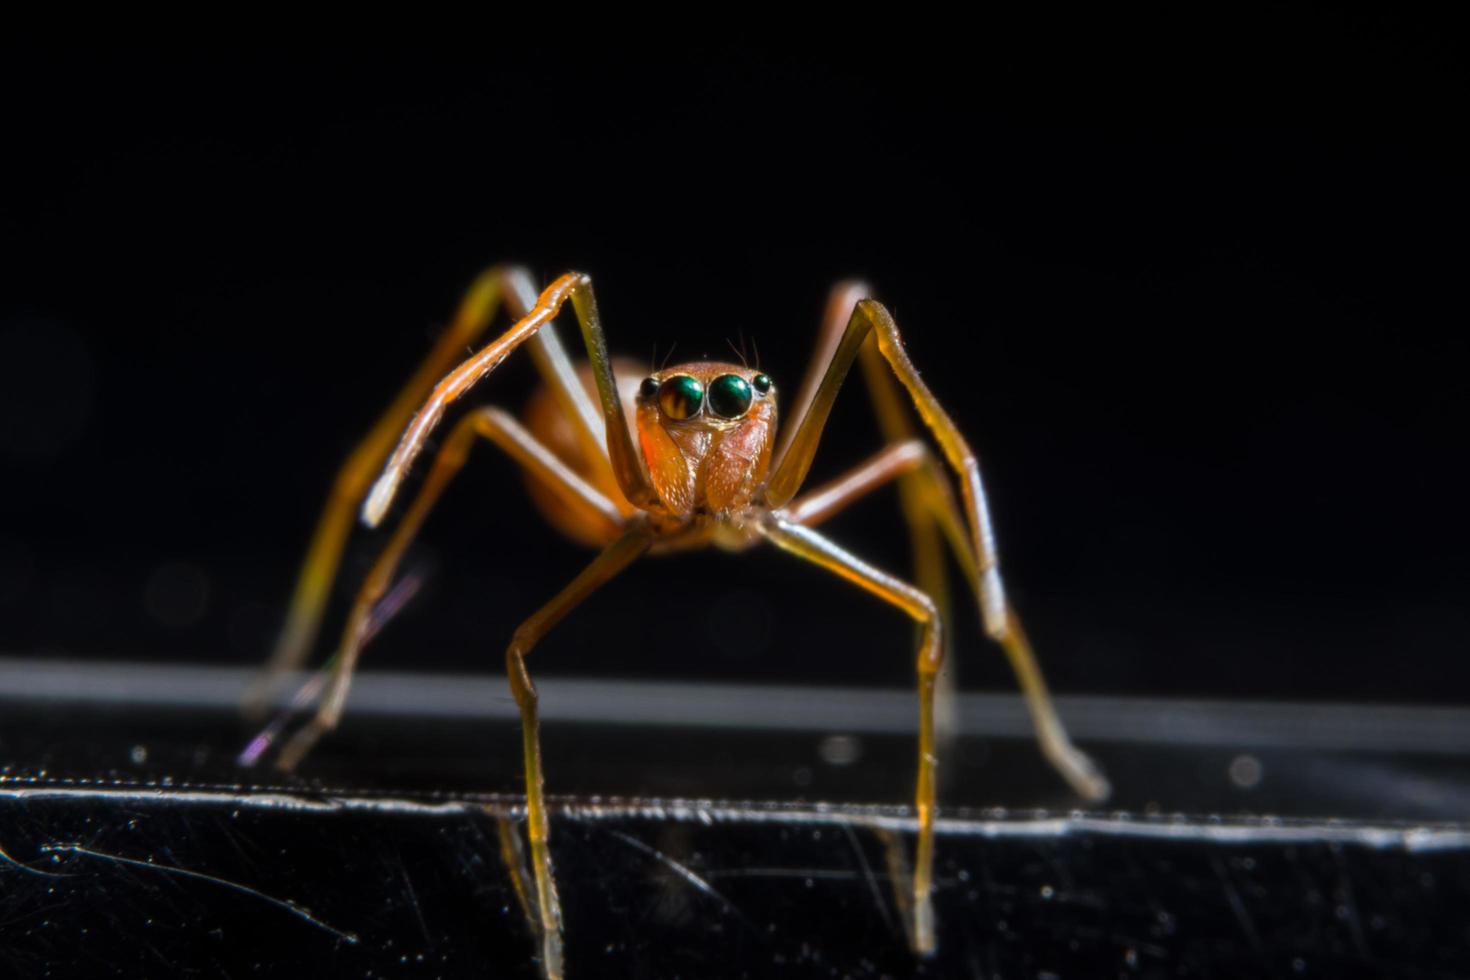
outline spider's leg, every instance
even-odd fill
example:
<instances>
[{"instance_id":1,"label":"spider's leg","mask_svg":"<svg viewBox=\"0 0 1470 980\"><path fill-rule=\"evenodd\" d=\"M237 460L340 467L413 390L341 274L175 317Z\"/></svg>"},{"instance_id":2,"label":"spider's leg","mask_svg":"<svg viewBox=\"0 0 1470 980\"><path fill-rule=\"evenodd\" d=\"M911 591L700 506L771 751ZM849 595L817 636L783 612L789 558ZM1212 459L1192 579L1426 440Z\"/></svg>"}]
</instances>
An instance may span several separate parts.
<instances>
[{"instance_id":1,"label":"spider's leg","mask_svg":"<svg viewBox=\"0 0 1470 980\"><path fill-rule=\"evenodd\" d=\"M506 869L518 904L533 933L539 936L542 932L540 919L533 911L530 895L534 886L532 876L526 863L524 847L509 815L494 814L502 863Z\"/></svg>"},{"instance_id":2,"label":"spider's leg","mask_svg":"<svg viewBox=\"0 0 1470 980\"><path fill-rule=\"evenodd\" d=\"M934 599L945 621L951 620L949 577L943 556L943 546L931 510L924 504L924 491L908 471L897 475L900 508L908 530L915 584ZM805 416L815 398L826 369L835 354L857 302L872 296L871 287L857 279L837 282L830 290L815 350L798 393L788 412L794 422ZM913 439L917 434L873 339L865 340L860 351L864 382L884 441L891 446ZM946 633L945 668L937 681L936 708L936 732L941 743L950 743L957 730L955 673L958 665L953 656L953 633ZM775 459L778 464L798 426L785 426Z\"/></svg>"},{"instance_id":3,"label":"spider's leg","mask_svg":"<svg viewBox=\"0 0 1470 980\"><path fill-rule=\"evenodd\" d=\"M851 365L872 333L882 358L897 378L960 480L969 554L973 555L978 598L986 630L1006 651L1034 710L1039 704L1048 710L1033 720L1045 743L1048 731L1054 736L1065 735L1040 684L1040 674L1016 616L1007 603L999 571L996 547L977 458L949 416L923 382L904 349L897 327L886 309L872 299L858 301L806 413L799 418L786 454L769 478L765 501L775 509L791 500L806 477L836 396ZM1107 796L1108 783L1090 760L1074 749L1050 757L1079 794L1096 801ZM1051 739L1051 748L1070 747L1064 737Z\"/></svg>"},{"instance_id":4,"label":"spider's leg","mask_svg":"<svg viewBox=\"0 0 1470 980\"><path fill-rule=\"evenodd\" d=\"M953 622L949 576L943 556L944 547L939 524L944 519L931 503L932 481L922 469L898 474L898 493L900 508L908 530L916 585L934 598L946 622ZM859 349L859 361L874 413L885 442L896 445L916 439L918 432L871 334ZM952 658L954 635L952 631L946 635L946 666L938 678L936 698L936 727L939 739L947 745L958 732L956 675L959 669L958 661Z\"/></svg>"},{"instance_id":5,"label":"spider's leg","mask_svg":"<svg viewBox=\"0 0 1470 980\"><path fill-rule=\"evenodd\" d=\"M857 303L871 296L871 287L859 280L838 281L830 291L814 353L796 396L787 411L794 424L784 427L774 459L774 470L785 457L801 420L808 414L844 336ZM935 600L946 620L950 619L949 586L940 541L931 512L923 503L923 491L907 473L899 474L900 505L909 533L916 584ZM894 446L913 438L916 434L873 340L868 338L861 346L864 379L884 441ZM939 729L942 737L953 730L953 663L946 658L949 665L939 681Z\"/></svg>"},{"instance_id":6,"label":"spider's leg","mask_svg":"<svg viewBox=\"0 0 1470 980\"><path fill-rule=\"evenodd\" d=\"M804 492L781 511L787 520L809 526L817 526L869 494L927 465L932 458L932 454L921 440L911 439L888 445L861 464L830 482ZM932 520L936 515L925 513Z\"/></svg>"},{"instance_id":7,"label":"spider's leg","mask_svg":"<svg viewBox=\"0 0 1470 980\"><path fill-rule=\"evenodd\" d=\"M552 324L546 324L527 345L535 365L552 393L562 414L572 420L574 433L582 459L609 477L614 476L604 435L604 422L577 374ZM637 510L623 498L612 501L626 517Z\"/></svg>"},{"instance_id":8,"label":"spider's leg","mask_svg":"<svg viewBox=\"0 0 1470 980\"><path fill-rule=\"evenodd\" d=\"M924 505L923 492L911 475L899 474L899 502L909 533L916 585L934 599L946 621L950 619L949 586L940 540L931 511ZM787 410L795 423L807 414L858 302L871 296L871 287L859 280L838 281L830 291L814 353L796 397ZM896 445L916 437L915 430L873 340L869 338L861 347L863 377L885 443ZM941 740L953 733L954 661L946 656L946 668L938 681L937 712ZM794 424L784 428L774 459L778 465L798 427ZM946 654L952 653L952 636L947 636Z\"/></svg>"},{"instance_id":9,"label":"spider's leg","mask_svg":"<svg viewBox=\"0 0 1470 980\"><path fill-rule=\"evenodd\" d=\"M894 480L908 480L914 486L921 503L949 543L972 591L978 596L982 584L963 517L939 463L928 447L916 439L890 446L846 474L797 498L782 513L786 520L814 527L851 503ZM1043 676L1013 608L1007 607L1008 629L1000 641L1024 695L1039 744L1045 756L1065 779L1082 794L1091 796L1101 783L1101 792L1106 794L1107 782L1092 761L1073 744L1057 714Z\"/></svg>"},{"instance_id":10,"label":"spider's leg","mask_svg":"<svg viewBox=\"0 0 1470 980\"><path fill-rule=\"evenodd\" d=\"M536 303L536 288L527 271L516 267L495 266L482 273L468 289L452 321L408 383L341 467L315 530L291 600L286 621L263 673L243 699L248 712L258 714L268 703L282 674L301 668L317 636L326 603L356 511L398 435L447 369L484 333L502 305L519 319ZM574 418L596 417L554 334L543 332L533 351L539 368ZM600 428L592 428L589 434L600 450ZM585 420L577 429L588 428Z\"/></svg>"},{"instance_id":11,"label":"spider's leg","mask_svg":"<svg viewBox=\"0 0 1470 980\"><path fill-rule=\"evenodd\" d=\"M786 521L773 514L759 525L760 532L777 546L837 574L905 611L919 626L920 640L916 663L920 712L916 801L918 832L912 886L912 941L917 952L926 956L935 950L932 898L934 843L936 748L934 728L934 695L936 678L943 659L942 619L934 602L924 592L863 562L812 529Z\"/></svg>"},{"instance_id":12,"label":"spider's leg","mask_svg":"<svg viewBox=\"0 0 1470 980\"><path fill-rule=\"evenodd\" d=\"M276 765L287 770L294 768L318 739L339 722L355 666L370 629L374 609L393 581L403 556L447 485L463 466L475 437L483 437L495 443L557 496L566 507L580 513L590 525L601 525L608 540L615 539L623 527L623 518L615 506L561 461L505 411L488 406L465 416L455 427L439 452L422 487L362 584L351 609L339 649L331 661L329 682L321 697L316 715L284 745Z\"/></svg>"},{"instance_id":13,"label":"spider's leg","mask_svg":"<svg viewBox=\"0 0 1470 980\"><path fill-rule=\"evenodd\" d=\"M651 540L641 527L634 527L611 544L555 597L518 628L505 654L510 687L521 713L527 798L527 820L536 890L536 905L541 926L543 969L548 977L561 977L561 923L548 846L549 824L546 809L539 739L538 696L525 664L525 655L566 614L648 549Z\"/></svg>"},{"instance_id":14,"label":"spider's leg","mask_svg":"<svg viewBox=\"0 0 1470 980\"><path fill-rule=\"evenodd\" d=\"M544 290L529 313L496 340L449 372L435 387L408 425L361 508L362 520L375 527L385 515L407 471L449 406L497 367L507 355L550 322L570 298L576 314L595 377L609 459L622 494L631 505L646 510L662 507L635 448L616 385L589 277L579 273L565 273Z\"/></svg>"}]
</instances>

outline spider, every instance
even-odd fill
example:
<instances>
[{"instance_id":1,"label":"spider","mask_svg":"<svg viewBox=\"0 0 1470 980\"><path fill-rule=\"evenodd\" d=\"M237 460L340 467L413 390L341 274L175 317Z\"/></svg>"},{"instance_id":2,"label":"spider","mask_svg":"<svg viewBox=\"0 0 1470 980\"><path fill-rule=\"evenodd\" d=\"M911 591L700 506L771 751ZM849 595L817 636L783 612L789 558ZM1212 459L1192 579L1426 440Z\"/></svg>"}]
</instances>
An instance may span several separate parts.
<instances>
[{"instance_id":1,"label":"spider","mask_svg":"<svg viewBox=\"0 0 1470 980\"><path fill-rule=\"evenodd\" d=\"M551 865L538 728L538 697L524 659L538 641L587 596L644 554L712 546L739 551L763 541L830 571L897 607L918 624L918 715L917 838L907 930L917 954L936 949L932 904L936 768L935 691L943 655L944 545L948 545L979 604L985 630L1003 648L1020 683L1044 755L1077 792L1093 801L1108 794L1107 781L1064 731L1015 612L1004 595L987 504L975 454L913 367L890 313L858 282L839 283L831 292L814 359L793 401L790 423L777 439L777 387L768 375L744 365L701 360L647 373L609 356L589 276L567 272L538 294L526 270L501 265L485 271L470 288L449 328L401 394L342 467L312 541L282 633L253 700L260 704L274 678L301 667L315 639L355 510L369 527L382 523L412 465L450 404L468 392L524 343L545 382L530 402L524 424L499 407L476 408L454 426L357 595L314 716L284 744L276 765L289 771L341 717L353 670L374 625L374 610L388 589L406 549L479 437L497 444L525 471L533 502L557 530L600 551L587 567L514 632L506 654L508 681L522 718L528 825L543 968L549 977L561 974L560 915ZM819 533L817 525L857 499L895 481L915 552L917 586L879 570ZM828 484L800 493L839 390L854 361L859 360L887 445L867 462ZM570 299L590 360L575 368L558 340L551 322ZM510 329L456 366L460 353L480 338L503 306L517 319ZM935 455L910 421L904 393L941 451ZM961 491L956 498L944 463L951 468Z\"/></svg>"}]
</instances>

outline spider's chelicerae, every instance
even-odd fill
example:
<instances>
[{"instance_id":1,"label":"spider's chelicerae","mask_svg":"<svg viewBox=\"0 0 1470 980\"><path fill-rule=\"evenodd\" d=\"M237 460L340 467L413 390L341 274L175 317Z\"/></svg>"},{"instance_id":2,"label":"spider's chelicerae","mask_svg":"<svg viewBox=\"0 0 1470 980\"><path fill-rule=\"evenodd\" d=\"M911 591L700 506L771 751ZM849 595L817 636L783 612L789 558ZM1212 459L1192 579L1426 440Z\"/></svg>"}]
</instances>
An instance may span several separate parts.
<instances>
[{"instance_id":1,"label":"spider's chelicerae","mask_svg":"<svg viewBox=\"0 0 1470 980\"><path fill-rule=\"evenodd\" d=\"M310 548L282 635L267 671L268 679L301 667L315 637L355 510L370 527L383 521L407 472L446 410L524 343L530 349L544 382L521 421L499 407L478 408L458 421L357 596L315 716L284 745L277 764L289 770L340 718L354 666L404 551L479 436L496 443L526 471L534 502L558 530L600 552L568 586L515 630L505 657L510 686L522 716L528 821L545 973L561 974L560 918L551 868L538 732L537 695L524 660L534 645L577 604L643 554L712 545L737 550L765 541L842 577L902 610L919 625L917 835L908 932L918 953L932 952L935 942L931 900L935 817L935 687L944 649L937 593L944 588L944 543L948 545L979 604L986 632L1004 648L1026 697L1040 745L1051 762L1078 792L1094 801L1107 794L1107 783L1089 759L1071 744L1051 704L1033 654L1003 591L976 455L910 363L893 318L859 283L840 283L831 294L815 357L790 407L790 422L777 439L777 387L769 376L741 365L703 360L644 374L634 364L609 358L589 277L568 272L538 295L529 274L515 267L495 267L474 282L452 324L409 384L342 469ZM916 559L916 586L872 567L815 530L817 525L858 498L896 480ZM840 386L858 359L887 443L871 460L827 485L800 493ZM570 299L590 358L580 369L570 362L551 323ZM502 305L517 318L512 328L451 370L451 365L482 335ZM918 435L903 398L905 394L940 450L937 456Z\"/></svg>"}]
</instances>

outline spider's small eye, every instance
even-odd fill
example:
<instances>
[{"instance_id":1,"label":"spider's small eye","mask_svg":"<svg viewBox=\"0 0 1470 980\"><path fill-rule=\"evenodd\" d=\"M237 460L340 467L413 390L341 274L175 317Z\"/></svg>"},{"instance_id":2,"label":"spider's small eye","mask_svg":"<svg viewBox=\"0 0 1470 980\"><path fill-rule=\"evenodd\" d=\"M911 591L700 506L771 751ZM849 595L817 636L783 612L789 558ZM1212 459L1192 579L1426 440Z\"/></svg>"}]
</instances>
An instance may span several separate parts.
<instances>
[{"instance_id":1,"label":"spider's small eye","mask_svg":"<svg viewBox=\"0 0 1470 980\"><path fill-rule=\"evenodd\" d=\"M657 389L659 407L665 416L675 420L686 420L700 413L704 399L704 387L697 379L688 375L675 375L662 382Z\"/></svg>"},{"instance_id":2,"label":"spider's small eye","mask_svg":"<svg viewBox=\"0 0 1470 980\"><path fill-rule=\"evenodd\" d=\"M766 374L757 374L752 379L751 383L757 393L763 395L768 393L772 385L771 379Z\"/></svg>"},{"instance_id":3,"label":"spider's small eye","mask_svg":"<svg viewBox=\"0 0 1470 980\"><path fill-rule=\"evenodd\" d=\"M659 387L659 381L655 378L651 376L644 379L641 383L639 391L640 397L646 400L651 399L658 393Z\"/></svg>"},{"instance_id":4,"label":"spider's small eye","mask_svg":"<svg viewBox=\"0 0 1470 980\"><path fill-rule=\"evenodd\" d=\"M718 377L711 382L708 394L710 407L715 415L729 419L741 418L749 409L752 399L751 386L740 376L733 374L726 374Z\"/></svg>"}]
</instances>

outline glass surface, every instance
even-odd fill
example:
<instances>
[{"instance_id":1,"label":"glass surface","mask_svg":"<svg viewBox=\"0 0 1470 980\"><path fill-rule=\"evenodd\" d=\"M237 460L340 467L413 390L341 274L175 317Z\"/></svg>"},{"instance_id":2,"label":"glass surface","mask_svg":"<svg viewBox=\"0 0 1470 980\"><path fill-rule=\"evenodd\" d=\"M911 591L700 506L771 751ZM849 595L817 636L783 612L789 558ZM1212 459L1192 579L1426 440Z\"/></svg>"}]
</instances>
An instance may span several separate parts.
<instances>
[{"instance_id":1,"label":"glass surface","mask_svg":"<svg viewBox=\"0 0 1470 980\"><path fill-rule=\"evenodd\" d=\"M944 752L937 878L938 956L919 962L907 951L896 888L910 849L913 734L903 730L908 691L549 681L542 683L547 780L556 804L551 832L572 976L1026 976L1459 975L1470 968L1459 916L1470 882L1470 827L1460 822L1470 791L1464 765L1470 710L1062 698L1061 711L1115 782L1107 807L1082 811L1023 736L1019 701L1007 695L962 695L959 734ZM22 973L151 975L537 976L532 935L499 834L520 819L519 732L498 677L364 673L342 730L326 739L296 777L236 765L253 732L232 711L244 671L12 660L1 662L4 855L7 959Z\"/></svg>"}]
</instances>

